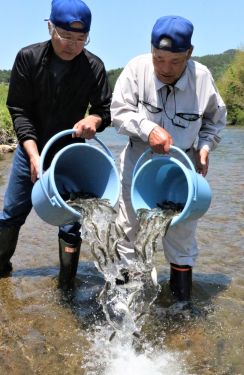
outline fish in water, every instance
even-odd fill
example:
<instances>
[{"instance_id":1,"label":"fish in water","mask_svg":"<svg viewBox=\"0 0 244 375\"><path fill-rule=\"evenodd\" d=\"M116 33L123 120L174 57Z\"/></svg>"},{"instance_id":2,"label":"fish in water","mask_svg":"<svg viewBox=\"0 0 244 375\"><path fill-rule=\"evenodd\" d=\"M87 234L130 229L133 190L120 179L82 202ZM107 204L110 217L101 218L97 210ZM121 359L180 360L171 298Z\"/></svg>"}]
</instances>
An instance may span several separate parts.
<instances>
[{"instance_id":1,"label":"fish in water","mask_svg":"<svg viewBox=\"0 0 244 375\"><path fill-rule=\"evenodd\" d=\"M117 248L120 241L129 240L122 227L118 225L114 219L115 210L112 208L107 200L100 199L83 192L84 193L71 194L65 202L82 213L82 224L86 231L86 237L89 242L92 253L94 257L96 266L104 274L105 284L99 296L99 300L102 306L107 320L117 333L127 331L139 338L139 330L138 325L146 314L157 295L159 288L157 281L157 273L153 263L153 255L156 250L157 240L159 236L165 236L173 216L177 214L181 208L178 204L172 204L173 202L160 202L157 207L151 210L146 210L142 209L138 211L138 216L139 228L134 245L135 253L137 257L136 261L130 264L128 270L128 282L123 285L117 285L116 280L124 270L124 265L120 260L120 256ZM115 334L114 331L110 337L110 341L114 339Z\"/></svg>"},{"instance_id":2,"label":"fish in water","mask_svg":"<svg viewBox=\"0 0 244 375\"><path fill-rule=\"evenodd\" d=\"M172 210L176 213L178 213L182 211L185 205L179 202L178 203L171 201L161 201L163 202L157 203L157 207L161 208L163 210Z\"/></svg>"},{"instance_id":3,"label":"fish in water","mask_svg":"<svg viewBox=\"0 0 244 375\"><path fill-rule=\"evenodd\" d=\"M164 201L157 204L157 207L150 209L139 209L137 213L138 224L139 228L137 232L136 239L134 246L135 253L143 260L143 262L151 263L153 254L156 250L157 240L159 236L164 237L167 232L173 217L181 212L183 208L183 205L179 203L175 203L171 201Z\"/></svg>"}]
</instances>

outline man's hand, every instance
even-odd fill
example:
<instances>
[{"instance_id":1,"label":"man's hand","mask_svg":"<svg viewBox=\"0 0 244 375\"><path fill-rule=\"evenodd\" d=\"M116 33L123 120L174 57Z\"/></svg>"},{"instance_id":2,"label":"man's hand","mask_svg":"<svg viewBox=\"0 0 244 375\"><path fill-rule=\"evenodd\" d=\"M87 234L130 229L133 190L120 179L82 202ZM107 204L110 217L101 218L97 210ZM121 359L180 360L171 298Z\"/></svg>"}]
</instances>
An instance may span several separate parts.
<instances>
[{"instance_id":1,"label":"man's hand","mask_svg":"<svg viewBox=\"0 0 244 375\"><path fill-rule=\"evenodd\" d=\"M38 173L39 159L40 158L36 143L35 141L30 139L23 142L23 146L25 150L28 155L30 162L31 181L34 183L35 183L38 177Z\"/></svg>"},{"instance_id":2,"label":"man's hand","mask_svg":"<svg viewBox=\"0 0 244 375\"><path fill-rule=\"evenodd\" d=\"M196 156L195 154L196 160L196 171L201 174L201 175L205 177L206 176L208 171L209 159L208 154L209 156L209 151L205 149L201 148L203 149L196 151Z\"/></svg>"},{"instance_id":3,"label":"man's hand","mask_svg":"<svg viewBox=\"0 0 244 375\"><path fill-rule=\"evenodd\" d=\"M96 133L97 129L98 129L102 122L102 120L100 116L96 115L89 115L75 124L73 128L77 131L71 136L74 138L79 137L87 139L92 139Z\"/></svg>"},{"instance_id":4,"label":"man's hand","mask_svg":"<svg viewBox=\"0 0 244 375\"><path fill-rule=\"evenodd\" d=\"M173 143L173 140L170 134L164 129L159 126L155 126L149 135L148 141L150 146L154 152L159 153L168 153L170 149L170 147Z\"/></svg>"}]
</instances>

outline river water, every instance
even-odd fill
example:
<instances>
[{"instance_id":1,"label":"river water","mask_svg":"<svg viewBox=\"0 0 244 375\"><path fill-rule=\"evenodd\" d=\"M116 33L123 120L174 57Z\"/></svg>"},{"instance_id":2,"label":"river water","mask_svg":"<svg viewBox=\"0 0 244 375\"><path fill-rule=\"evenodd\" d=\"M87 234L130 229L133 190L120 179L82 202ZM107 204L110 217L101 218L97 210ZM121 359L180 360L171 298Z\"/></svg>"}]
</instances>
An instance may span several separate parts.
<instances>
[{"instance_id":1,"label":"river water","mask_svg":"<svg viewBox=\"0 0 244 375\"><path fill-rule=\"evenodd\" d=\"M45 223L32 211L21 231L17 249L12 260L14 269L11 277L0 280L0 375L28 375L37 374L54 375L58 374L69 375L138 375L244 375L244 346L243 342L244 328L244 279L243 275L244 263L244 176L243 172L244 160L244 129L230 128L224 132L222 141L217 150L211 155L209 172L207 178L213 191L213 197L210 209L199 222L198 230L199 258L193 274L193 299L201 314L195 317L189 316L183 317L173 313L170 308L168 286L169 268L160 249L154 256L161 290L144 321L140 341L134 344L118 335L110 342L112 330L106 321L101 307L98 302L98 296L104 284L103 275L97 271L87 243L83 243L78 270L78 286L75 292L64 296L57 288L57 277L59 270L57 235L57 228ZM112 150L116 162L127 137L116 135L114 129L109 128L98 137ZM0 162L0 205L1 207L13 155L7 155Z\"/></svg>"}]
</instances>

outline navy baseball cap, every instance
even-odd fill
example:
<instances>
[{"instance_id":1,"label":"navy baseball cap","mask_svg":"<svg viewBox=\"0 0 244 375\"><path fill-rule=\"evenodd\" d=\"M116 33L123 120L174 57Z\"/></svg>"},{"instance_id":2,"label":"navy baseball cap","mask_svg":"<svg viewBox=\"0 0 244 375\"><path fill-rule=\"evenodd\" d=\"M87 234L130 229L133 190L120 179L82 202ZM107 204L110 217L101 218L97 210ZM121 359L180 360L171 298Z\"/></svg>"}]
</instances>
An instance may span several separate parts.
<instances>
[{"instance_id":1,"label":"navy baseball cap","mask_svg":"<svg viewBox=\"0 0 244 375\"><path fill-rule=\"evenodd\" d=\"M178 16L163 16L157 20L153 28L151 36L151 43L155 48L160 49L167 50L173 52L183 52L187 50L192 47L191 43L191 39L193 32L193 24L188 20L182 17Z\"/></svg>"},{"instance_id":2,"label":"navy baseball cap","mask_svg":"<svg viewBox=\"0 0 244 375\"><path fill-rule=\"evenodd\" d=\"M49 19L54 25L66 30L70 31L81 32L85 32L83 33L89 32L91 23L91 12L89 8L83 1L79 0L52 0L51 13ZM82 22L82 28L72 28L71 25L74 22Z\"/></svg>"}]
</instances>

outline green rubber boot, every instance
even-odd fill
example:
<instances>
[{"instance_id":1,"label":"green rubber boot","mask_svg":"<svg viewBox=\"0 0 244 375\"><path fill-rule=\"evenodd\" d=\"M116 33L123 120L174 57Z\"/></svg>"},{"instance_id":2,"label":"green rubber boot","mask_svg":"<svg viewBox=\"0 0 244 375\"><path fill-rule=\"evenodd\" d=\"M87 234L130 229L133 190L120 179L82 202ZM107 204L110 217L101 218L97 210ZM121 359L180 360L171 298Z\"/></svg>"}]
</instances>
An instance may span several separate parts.
<instances>
[{"instance_id":1,"label":"green rubber boot","mask_svg":"<svg viewBox=\"0 0 244 375\"><path fill-rule=\"evenodd\" d=\"M10 260L13 255L15 251L18 239L20 227L0 227L0 277L4 277L9 276L12 270L12 264Z\"/></svg>"},{"instance_id":2,"label":"green rubber boot","mask_svg":"<svg viewBox=\"0 0 244 375\"><path fill-rule=\"evenodd\" d=\"M78 244L78 245L75 246L67 243L62 239L60 237L59 242L59 253L60 265L59 282L58 287L63 290L66 291L74 288L75 284L75 278L77 271L79 259L81 243L81 239Z\"/></svg>"}]
</instances>

